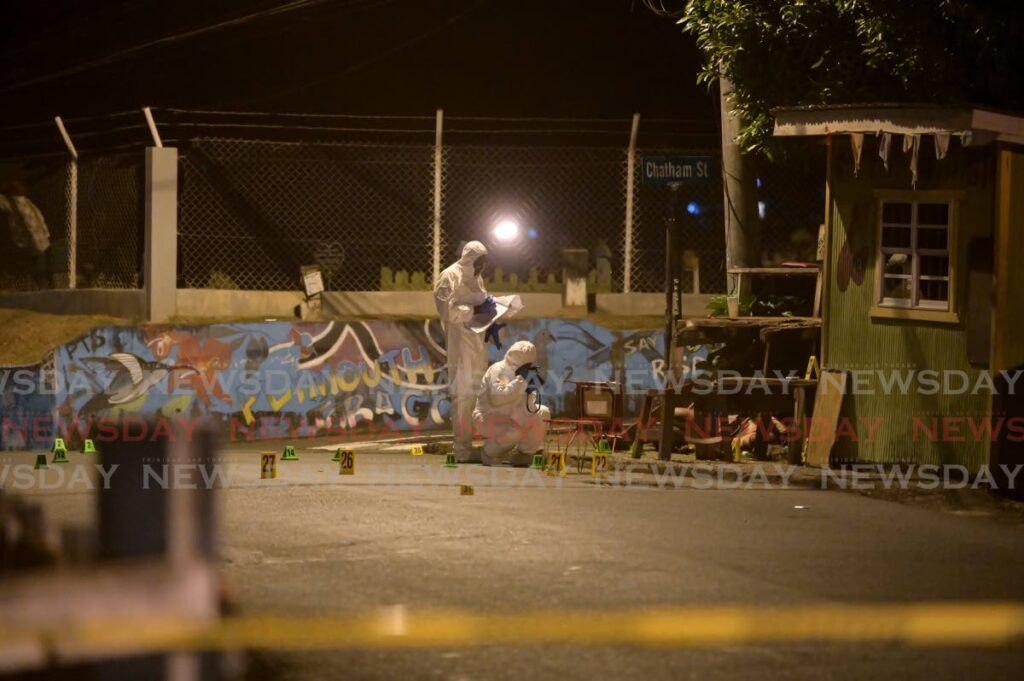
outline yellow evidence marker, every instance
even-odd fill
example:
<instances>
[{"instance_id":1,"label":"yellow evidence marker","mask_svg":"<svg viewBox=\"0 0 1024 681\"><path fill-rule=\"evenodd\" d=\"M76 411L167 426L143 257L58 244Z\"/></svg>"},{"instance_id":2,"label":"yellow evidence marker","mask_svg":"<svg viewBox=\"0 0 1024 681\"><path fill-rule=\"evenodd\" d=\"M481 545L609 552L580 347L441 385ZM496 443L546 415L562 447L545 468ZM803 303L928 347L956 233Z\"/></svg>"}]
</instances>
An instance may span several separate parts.
<instances>
[{"instance_id":1,"label":"yellow evidence marker","mask_svg":"<svg viewBox=\"0 0 1024 681\"><path fill-rule=\"evenodd\" d=\"M567 476L566 457L566 451L546 451L546 458L545 469L548 475L553 477L556 476L563 477Z\"/></svg>"},{"instance_id":2,"label":"yellow evidence marker","mask_svg":"<svg viewBox=\"0 0 1024 681\"><path fill-rule=\"evenodd\" d=\"M424 455L424 447L421 445L413 445L410 449L410 455L415 456L420 456Z\"/></svg>"},{"instance_id":3,"label":"yellow evidence marker","mask_svg":"<svg viewBox=\"0 0 1024 681\"><path fill-rule=\"evenodd\" d=\"M460 496L472 496L475 492L473 487L469 485L460 485Z\"/></svg>"},{"instance_id":4,"label":"yellow evidence marker","mask_svg":"<svg viewBox=\"0 0 1024 681\"><path fill-rule=\"evenodd\" d=\"M265 452L261 454L261 466L260 479L277 479L277 457L276 453L270 452Z\"/></svg>"},{"instance_id":5,"label":"yellow evidence marker","mask_svg":"<svg viewBox=\"0 0 1024 681\"><path fill-rule=\"evenodd\" d=\"M339 475L354 475L355 463L354 450L343 450L339 450Z\"/></svg>"}]
</instances>

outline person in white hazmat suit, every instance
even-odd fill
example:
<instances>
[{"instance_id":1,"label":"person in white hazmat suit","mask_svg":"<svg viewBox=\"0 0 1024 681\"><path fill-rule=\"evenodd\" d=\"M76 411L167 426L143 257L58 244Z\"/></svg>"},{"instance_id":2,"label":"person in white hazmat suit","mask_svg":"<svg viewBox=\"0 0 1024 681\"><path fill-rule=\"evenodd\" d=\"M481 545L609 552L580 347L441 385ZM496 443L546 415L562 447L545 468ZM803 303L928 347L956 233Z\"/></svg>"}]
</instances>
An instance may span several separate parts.
<instances>
[{"instance_id":1,"label":"person in white hazmat suit","mask_svg":"<svg viewBox=\"0 0 1024 681\"><path fill-rule=\"evenodd\" d=\"M480 241L470 241L464 246L459 260L441 272L434 286L434 300L446 336L447 365L454 443L453 450L458 462L469 462L472 458L473 416L479 384L487 365L487 354L483 335L471 329L470 322L489 299L481 274L487 253L486 247Z\"/></svg>"},{"instance_id":2,"label":"person in white hazmat suit","mask_svg":"<svg viewBox=\"0 0 1024 681\"><path fill-rule=\"evenodd\" d=\"M536 359L536 347L528 341L517 341L508 350L504 359L492 365L484 374L476 410L474 415L481 428L485 441L481 462L487 465L510 464L514 466L528 465L535 453L540 453L543 448L547 422L550 418L550 409L537 403L537 393L528 391L528 374Z\"/></svg>"}]
</instances>

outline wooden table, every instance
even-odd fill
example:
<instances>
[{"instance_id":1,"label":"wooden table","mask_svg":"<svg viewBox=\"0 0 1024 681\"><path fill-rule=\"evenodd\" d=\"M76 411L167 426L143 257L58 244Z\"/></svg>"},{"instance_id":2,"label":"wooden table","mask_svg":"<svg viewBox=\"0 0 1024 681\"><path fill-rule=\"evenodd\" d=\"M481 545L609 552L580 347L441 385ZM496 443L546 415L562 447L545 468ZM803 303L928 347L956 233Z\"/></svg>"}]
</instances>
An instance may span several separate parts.
<instances>
[{"instance_id":1,"label":"wooden table","mask_svg":"<svg viewBox=\"0 0 1024 681\"><path fill-rule=\"evenodd\" d=\"M759 418L768 414L793 414L799 424L806 419L806 388L816 386L816 382L804 379L768 378L772 357L772 340L781 334L806 345L807 358L801 367L793 366L793 347L804 353L800 346L788 345L790 365L778 364L787 373L795 369L803 373L808 359L817 353L821 322L819 317L712 317L701 319L687 319L676 324L674 346L695 345L736 344L737 353L727 357L726 366L746 376L725 376L703 395L695 392L693 383L658 392L657 397L661 402L662 436L660 440L659 456L665 461L670 457L673 443L672 425L675 407L694 405L695 414L757 414ZM802 448L799 444L790 442L790 461L799 462ZM667 377L678 377L680 367L672 365L666 373ZM754 453L763 454L759 443ZM759 343L763 343L763 351L759 349Z\"/></svg>"}]
</instances>

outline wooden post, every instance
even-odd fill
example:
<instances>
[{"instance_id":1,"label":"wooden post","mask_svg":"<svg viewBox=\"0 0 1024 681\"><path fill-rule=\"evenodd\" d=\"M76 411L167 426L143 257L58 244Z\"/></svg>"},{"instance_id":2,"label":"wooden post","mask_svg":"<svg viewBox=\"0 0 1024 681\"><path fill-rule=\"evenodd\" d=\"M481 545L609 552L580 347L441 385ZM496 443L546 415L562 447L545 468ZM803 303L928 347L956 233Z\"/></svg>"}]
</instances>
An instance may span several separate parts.
<instances>
[{"instance_id":1,"label":"wooden post","mask_svg":"<svg viewBox=\"0 0 1024 681\"><path fill-rule=\"evenodd\" d=\"M188 439L183 428L177 428L171 438L150 442L111 441L103 447L102 457L105 465L117 465L117 474L111 477L111 484L98 494L100 557L109 560L162 558L170 568L184 573L196 566L208 565L214 554L213 538L214 512L213 490L203 484L202 466L211 477L215 456L213 435L206 426L198 426ZM153 654L96 665L100 678L144 678L191 681L202 677L204 667L202 654L177 652L165 655ZM191 475L179 477L183 470Z\"/></svg>"},{"instance_id":2,"label":"wooden post","mask_svg":"<svg viewBox=\"0 0 1024 681\"><path fill-rule=\"evenodd\" d=\"M623 293L631 293L631 278L633 262L633 236L636 147L638 133L640 114L636 112L633 116L627 158L625 219L624 240Z\"/></svg>"},{"instance_id":3,"label":"wooden post","mask_svg":"<svg viewBox=\"0 0 1024 681\"><path fill-rule=\"evenodd\" d=\"M824 258L820 266L819 275L821 286L820 312L822 321L820 341L821 345L819 366L823 369L827 366L828 356L829 321L829 301L831 289L831 256L833 227L832 222L832 162L833 152L831 134L826 139L827 149L826 164L824 234Z\"/></svg>"}]
</instances>

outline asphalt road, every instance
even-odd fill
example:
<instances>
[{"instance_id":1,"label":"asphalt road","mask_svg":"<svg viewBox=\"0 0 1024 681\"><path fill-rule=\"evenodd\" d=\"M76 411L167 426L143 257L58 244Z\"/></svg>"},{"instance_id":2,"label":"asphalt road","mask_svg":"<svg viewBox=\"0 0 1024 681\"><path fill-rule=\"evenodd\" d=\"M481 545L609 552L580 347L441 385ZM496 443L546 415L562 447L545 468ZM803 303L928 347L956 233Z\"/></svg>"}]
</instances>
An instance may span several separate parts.
<instances>
[{"instance_id":1,"label":"asphalt road","mask_svg":"<svg viewBox=\"0 0 1024 681\"><path fill-rule=\"evenodd\" d=\"M230 486L220 497L223 566L244 613L336 614L398 604L407 608L463 608L484 612L688 605L1024 600L1024 527L868 498L853 493L802 489L696 489L691 485L655 484L653 476L639 476L629 485L602 484L575 474L559 480L520 470L491 471L475 465L445 470L440 456L412 457L401 451L358 450L355 477L339 477L329 451L300 451L300 462L281 462L277 481L259 481L256 451L228 451ZM282 679L368 678L519 679L528 678L881 679L1019 679L1024 650L910 649L889 646L801 645L679 650L619 646L581 647L563 645L259 654L252 659L250 677ZM35 492L55 520L88 522L93 498L84 490ZM473 496L460 496L459 482L473 484Z\"/></svg>"}]
</instances>

